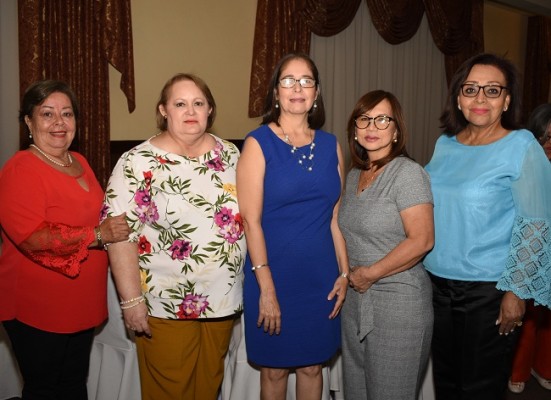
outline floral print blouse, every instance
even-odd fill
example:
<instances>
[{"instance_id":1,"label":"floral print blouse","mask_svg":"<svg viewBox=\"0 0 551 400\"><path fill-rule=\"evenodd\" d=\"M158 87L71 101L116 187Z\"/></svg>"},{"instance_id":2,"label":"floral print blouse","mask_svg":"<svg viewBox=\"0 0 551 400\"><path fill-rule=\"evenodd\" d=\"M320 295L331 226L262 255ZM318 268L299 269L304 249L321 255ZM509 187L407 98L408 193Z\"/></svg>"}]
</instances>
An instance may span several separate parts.
<instances>
[{"instance_id":1,"label":"floral print blouse","mask_svg":"<svg viewBox=\"0 0 551 400\"><path fill-rule=\"evenodd\" d=\"M121 156L113 172L107 187L102 217L118 215L125 212L132 231L129 241L138 242L139 262L142 288L150 314L155 317L169 319L190 319L226 317L242 310L243 267L246 251L243 226L236 199L236 166L239 150L231 143L213 136L217 142L214 149L200 157L190 158L167 152L155 147L147 140Z\"/></svg>"}]
</instances>

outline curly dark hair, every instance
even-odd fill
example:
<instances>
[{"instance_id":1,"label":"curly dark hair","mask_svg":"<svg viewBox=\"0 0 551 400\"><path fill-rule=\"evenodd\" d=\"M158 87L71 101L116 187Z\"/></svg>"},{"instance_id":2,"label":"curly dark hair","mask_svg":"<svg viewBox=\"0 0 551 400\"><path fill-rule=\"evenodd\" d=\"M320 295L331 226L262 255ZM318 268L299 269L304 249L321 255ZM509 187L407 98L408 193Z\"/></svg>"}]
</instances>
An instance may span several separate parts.
<instances>
[{"instance_id":1,"label":"curly dark hair","mask_svg":"<svg viewBox=\"0 0 551 400\"><path fill-rule=\"evenodd\" d=\"M65 82L57 80L42 80L40 81L36 81L27 88L23 96L19 113L19 121L22 125L26 134L30 134L30 130L25 121L25 117L32 118L35 107L39 106L52 94L57 92L65 94L70 100L75 120L78 121L79 113L79 107L77 97L69 85ZM24 144L30 144L31 140L30 139L26 139Z\"/></svg>"}]
</instances>

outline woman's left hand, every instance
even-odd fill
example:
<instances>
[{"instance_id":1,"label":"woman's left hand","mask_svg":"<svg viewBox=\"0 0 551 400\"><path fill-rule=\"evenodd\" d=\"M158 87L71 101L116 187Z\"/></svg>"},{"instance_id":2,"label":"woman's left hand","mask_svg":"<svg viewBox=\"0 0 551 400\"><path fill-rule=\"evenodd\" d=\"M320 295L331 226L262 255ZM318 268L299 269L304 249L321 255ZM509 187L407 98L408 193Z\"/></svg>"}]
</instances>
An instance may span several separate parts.
<instances>
[{"instance_id":1,"label":"woman's left hand","mask_svg":"<svg viewBox=\"0 0 551 400\"><path fill-rule=\"evenodd\" d=\"M337 299L333 309L329 317L330 319L334 319L339 313L345 301L348 283L348 279L341 275L335 280L334 286L332 290L327 297L330 302L336 295Z\"/></svg>"},{"instance_id":2,"label":"woman's left hand","mask_svg":"<svg viewBox=\"0 0 551 400\"><path fill-rule=\"evenodd\" d=\"M521 299L512 292L505 292L501 302L500 311L496 324L499 325L499 335L507 335L513 332L517 326L521 326L525 311L525 300Z\"/></svg>"},{"instance_id":3,"label":"woman's left hand","mask_svg":"<svg viewBox=\"0 0 551 400\"><path fill-rule=\"evenodd\" d=\"M349 276L350 286L359 293L363 293L367 291L372 285L373 281L368 278L367 273L368 269L361 267L355 267L351 269Z\"/></svg>"}]
</instances>

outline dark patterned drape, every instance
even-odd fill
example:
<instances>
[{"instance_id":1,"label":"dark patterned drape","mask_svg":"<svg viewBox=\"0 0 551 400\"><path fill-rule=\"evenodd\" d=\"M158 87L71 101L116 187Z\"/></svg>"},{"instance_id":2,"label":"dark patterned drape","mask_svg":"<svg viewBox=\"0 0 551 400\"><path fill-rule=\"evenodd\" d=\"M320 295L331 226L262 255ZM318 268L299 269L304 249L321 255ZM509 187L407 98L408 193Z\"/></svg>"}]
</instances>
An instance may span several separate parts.
<instances>
[{"instance_id":1,"label":"dark patterned drape","mask_svg":"<svg viewBox=\"0 0 551 400\"><path fill-rule=\"evenodd\" d=\"M551 65L551 17L535 16L528 19L528 25L524 84L523 115L524 120L526 120L535 107L543 103L549 102L550 91Z\"/></svg>"},{"instance_id":2,"label":"dark patterned drape","mask_svg":"<svg viewBox=\"0 0 551 400\"><path fill-rule=\"evenodd\" d=\"M460 65L467 59L474 55L484 51L484 40L483 23L484 7L483 0L423 0L432 37L437 47L445 56L446 76L449 84L451 78Z\"/></svg>"},{"instance_id":3,"label":"dark patterned drape","mask_svg":"<svg viewBox=\"0 0 551 400\"><path fill-rule=\"evenodd\" d=\"M44 79L57 79L65 81L72 87L78 97L81 113L76 135L72 148L84 155L94 170L100 183L105 187L110 173L110 133L108 63L122 73L121 88L127 98L129 113L135 109L135 98L130 0L80 0L76 1L56 0L18 0L20 87L21 95L33 81ZM21 133L20 142L22 149L28 145L28 138Z\"/></svg>"},{"instance_id":4,"label":"dark patterned drape","mask_svg":"<svg viewBox=\"0 0 551 400\"><path fill-rule=\"evenodd\" d=\"M275 64L285 54L292 51L309 52L310 33L322 36L334 35L345 29L352 21L362 0L258 0L249 99L249 117L260 117L268 82ZM384 40L392 44L398 44L408 40L415 34L420 24L424 12L426 12L433 38L437 46L446 55L446 73L449 80L461 62L473 55L483 50L483 0L366 0L375 27Z\"/></svg>"},{"instance_id":5,"label":"dark patterned drape","mask_svg":"<svg viewBox=\"0 0 551 400\"><path fill-rule=\"evenodd\" d=\"M346 28L352 21L362 0L258 0L253 50L252 69L250 83L249 110L249 117L256 117L262 114L263 105L269 79L278 60L287 53L294 52L309 53L310 41L312 32L321 36L332 36Z\"/></svg>"}]
</instances>

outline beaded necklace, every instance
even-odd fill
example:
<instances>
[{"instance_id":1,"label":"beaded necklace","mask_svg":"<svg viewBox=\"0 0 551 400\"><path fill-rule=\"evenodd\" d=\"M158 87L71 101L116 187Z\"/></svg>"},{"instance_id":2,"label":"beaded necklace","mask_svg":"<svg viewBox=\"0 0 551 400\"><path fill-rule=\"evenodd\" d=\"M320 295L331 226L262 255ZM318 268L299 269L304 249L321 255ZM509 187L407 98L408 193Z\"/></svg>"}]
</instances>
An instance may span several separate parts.
<instances>
[{"instance_id":1,"label":"beaded necklace","mask_svg":"<svg viewBox=\"0 0 551 400\"><path fill-rule=\"evenodd\" d=\"M310 132L310 137L309 154L307 155L301 150L294 145L289 137L285 132L282 126L280 126L284 137L286 142L293 147L291 147L291 153L298 159L298 164L309 172L313 171L314 159L314 149L316 145L314 139L311 129Z\"/></svg>"},{"instance_id":2,"label":"beaded necklace","mask_svg":"<svg viewBox=\"0 0 551 400\"><path fill-rule=\"evenodd\" d=\"M64 167L70 167L72 164L73 160L71 156L70 152L67 152L68 162L67 164L62 163L52 158L41 149L37 146L34 144L29 144L31 145L29 146L34 148L40 153L48 160L52 163L59 166Z\"/></svg>"}]
</instances>

